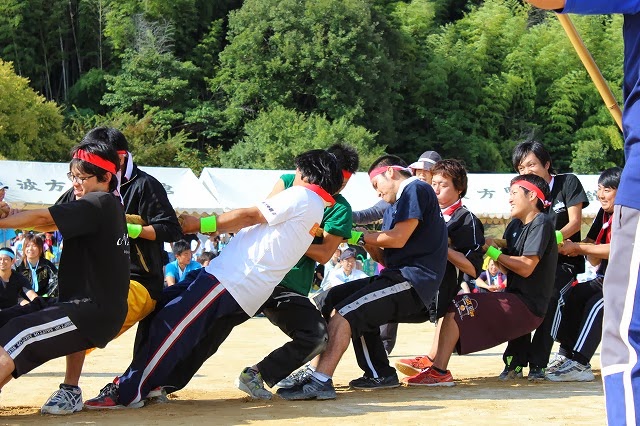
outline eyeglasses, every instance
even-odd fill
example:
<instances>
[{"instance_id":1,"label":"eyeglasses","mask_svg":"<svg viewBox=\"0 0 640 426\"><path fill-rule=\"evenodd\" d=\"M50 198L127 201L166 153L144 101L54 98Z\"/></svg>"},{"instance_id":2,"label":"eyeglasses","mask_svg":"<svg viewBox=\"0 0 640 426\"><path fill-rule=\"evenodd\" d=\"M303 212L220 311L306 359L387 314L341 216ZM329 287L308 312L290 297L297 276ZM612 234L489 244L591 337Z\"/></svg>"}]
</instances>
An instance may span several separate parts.
<instances>
[{"instance_id":1,"label":"eyeglasses","mask_svg":"<svg viewBox=\"0 0 640 426\"><path fill-rule=\"evenodd\" d=\"M79 177L74 175L70 172L68 172L67 175L68 179L72 182L79 183L77 184L82 184L87 180L93 177L95 177L95 175L91 175L86 177Z\"/></svg>"}]
</instances>

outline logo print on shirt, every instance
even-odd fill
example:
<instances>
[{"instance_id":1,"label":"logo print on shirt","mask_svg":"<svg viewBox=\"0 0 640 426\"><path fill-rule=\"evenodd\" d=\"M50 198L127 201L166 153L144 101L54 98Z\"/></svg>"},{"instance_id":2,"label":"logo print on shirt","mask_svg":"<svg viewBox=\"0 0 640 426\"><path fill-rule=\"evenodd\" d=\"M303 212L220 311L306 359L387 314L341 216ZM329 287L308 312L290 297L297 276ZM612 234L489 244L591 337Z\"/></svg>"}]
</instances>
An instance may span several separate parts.
<instances>
[{"instance_id":1,"label":"logo print on shirt","mask_svg":"<svg viewBox=\"0 0 640 426\"><path fill-rule=\"evenodd\" d=\"M316 235L317 230L320 228L320 224L316 223L315 223L310 230L309 233L312 237L315 237Z\"/></svg>"},{"instance_id":2,"label":"logo print on shirt","mask_svg":"<svg viewBox=\"0 0 640 426\"><path fill-rule=\"evenodd\" d=\"M453 301L454 305L456 308L461 319L463 319L465 316L474 317L475 315L478 304L477 300L471 298L465 295L458 301Z\"/></svg>"}]
</instances>

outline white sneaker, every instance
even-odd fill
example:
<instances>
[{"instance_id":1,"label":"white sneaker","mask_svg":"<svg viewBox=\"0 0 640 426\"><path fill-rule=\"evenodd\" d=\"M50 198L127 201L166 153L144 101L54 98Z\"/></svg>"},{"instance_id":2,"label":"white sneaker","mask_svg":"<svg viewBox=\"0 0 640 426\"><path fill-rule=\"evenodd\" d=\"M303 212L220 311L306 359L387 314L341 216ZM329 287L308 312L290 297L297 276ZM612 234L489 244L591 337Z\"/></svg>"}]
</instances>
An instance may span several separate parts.
<instances>
[{"instance_id":1,"label":"white sneaker","mask_svg":"<svg viewBox=\"0 0 640 426\"><path fill-rule=\"evenodd\" d=\"M566 356L556 353L552 359L550 361L545 370L547 374L553 373L567 360Z\"/></svg>"},{"instance_id":2,"label":"white sneaker","mask_svg":"<svg viewBox=\"0 0 640 426\"><path fill-rule=\"evenodd\" d=\"M64 415L68 415L83 410L82 390L78 387L62 384L60 384L60 388L53 393L41 408L41 414Z\"/></svg>"},{"instance_id":3,"label":"white sneaker","mask_svg":"<svg viewBox=\"0 0 640 426\"><path fill-rule=\"evenodd\" d=\"M574 360L566 359L564 363L557 368L555 372L546 374L546 379L555 382L567 382L576 381L578 382L593 381L595 378L591 369L590 365L583 365Z\"/></svg>"}]
</instances>

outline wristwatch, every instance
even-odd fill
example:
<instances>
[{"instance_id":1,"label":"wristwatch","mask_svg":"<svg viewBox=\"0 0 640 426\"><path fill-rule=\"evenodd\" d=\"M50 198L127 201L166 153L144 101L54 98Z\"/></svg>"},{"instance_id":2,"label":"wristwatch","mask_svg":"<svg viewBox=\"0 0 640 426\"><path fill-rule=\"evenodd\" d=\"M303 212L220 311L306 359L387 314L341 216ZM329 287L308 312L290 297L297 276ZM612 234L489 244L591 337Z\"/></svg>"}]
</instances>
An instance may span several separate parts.
<instances>
[{"instance_id":1,"label":"wristwatch","mask_svg":"<svg viewBox=\"0 0 640 426\"><path fill-rule=\"evenodd\" d=\"M362 233L358 239L356 243L358 246L363 247L365 244L364 235L366 234Z\"/></svg>"}]
</instances>

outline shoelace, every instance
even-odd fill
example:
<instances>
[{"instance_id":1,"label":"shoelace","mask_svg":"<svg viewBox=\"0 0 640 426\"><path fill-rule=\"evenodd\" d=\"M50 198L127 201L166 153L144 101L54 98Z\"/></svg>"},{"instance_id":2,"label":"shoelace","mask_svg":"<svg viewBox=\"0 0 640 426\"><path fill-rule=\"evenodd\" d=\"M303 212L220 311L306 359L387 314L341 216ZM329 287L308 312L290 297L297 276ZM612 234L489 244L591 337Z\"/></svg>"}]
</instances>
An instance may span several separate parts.
<instances>
[{"instance_id":1,"label":"shoelace","mask_svg":"<svg viewBox=\"0 0 640 426\"><path fill-rule=\"evenodd\" d=\"M54 405L70 405L75 406L78 399L74 393L68 390L64 389L60 389L53 393L50 399L51 403L54 403Z\"/></svg>"}]
</instances>

